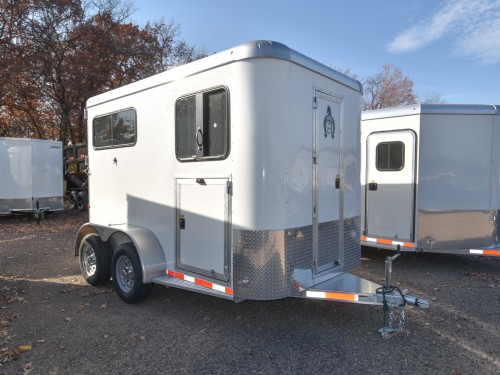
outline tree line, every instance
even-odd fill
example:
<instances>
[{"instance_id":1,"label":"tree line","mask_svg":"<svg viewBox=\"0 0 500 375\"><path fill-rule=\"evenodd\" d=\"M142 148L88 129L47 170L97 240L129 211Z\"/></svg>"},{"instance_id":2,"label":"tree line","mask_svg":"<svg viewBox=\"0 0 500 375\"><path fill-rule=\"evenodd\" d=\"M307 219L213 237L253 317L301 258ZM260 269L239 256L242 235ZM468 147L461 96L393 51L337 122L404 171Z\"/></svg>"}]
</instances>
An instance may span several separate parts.
<instances>
[{"instance_id":1,"label":"tree line","mask_svg":"<svg viewBox=\"0 0 500 375\"><path fill-rule=\"evenodd\" d=\"M142 27L128 20L133 11L131 4L120 0L0 0L0 136L8 136L57 139L65 142L79 143L85 140L85 126L84 111L87 99L99 93L119 87L165 70L173 66L199 59L203 54L181 39L179 26L173 22L155 21Z\"/></svg>"},{"instance_id":2,"label":"tree line","mask_svg":"<svg viewBox=\"0 0 500 375\"><path fill-rule=\"evenodd\" d=\"M62 140L64 144L84 142L86 138L86 123L84 112L87 99L102 92L116 88L171 68L203 57L204 53L181 39L179 25L172 21L166 22L162 19L140 26L130 21L133 10L132 4L123 0L0 0L0 137L23 137ZM396 67L385 65L380 73L362 80L365 89L364 109L374 109L414 103L418 101L413 91L413 82ZM427 102L439 102L441 97L437 94Z\"/></svg>"}]
</instances>

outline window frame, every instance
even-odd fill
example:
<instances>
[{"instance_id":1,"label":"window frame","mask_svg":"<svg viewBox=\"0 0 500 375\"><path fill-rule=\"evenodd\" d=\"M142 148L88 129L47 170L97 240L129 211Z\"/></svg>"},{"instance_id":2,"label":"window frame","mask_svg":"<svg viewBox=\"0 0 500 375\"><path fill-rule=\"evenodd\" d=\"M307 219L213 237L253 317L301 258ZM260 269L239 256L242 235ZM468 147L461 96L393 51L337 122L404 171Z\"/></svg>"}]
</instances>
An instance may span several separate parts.
<instances>
[{"instance_id":1,"label":"window frame","mask_svg":"<svg viewBox=\"0 0 500 375\"><path fill-rule=\"evenodd\" d=\"M375 166L378 171L383 172L395 172L402 171L405 166L405 143L401 141L387 141L385 142L381 142L377 144L376 149L376 153ZM391 145L394 144L401 145L401 165L396 168L391 166ZM380 168L379 160L379 149L381 145L388 145L388 151L387 155L388 159L388 168Z\"/></svg>"},{"instance_id":2,"label":"window frame","mask_svg":"<svg viewBox=\"0 0 500 375\"><path fill-rule=\"evenodd\" d=\"M188 162L219 161L227 159L231 152L231 131L230 108L230 92L227 86L216 86L208 89L192 92L181 96L177 98L174 104L174 121L175 143L175 155L178 161L183 163ZM226 141L224 145L224 154L213 155L209 156L199 156L195 155L187 157L179 156L179 142L178 122L177 124L178 116L177 109L179 101L194 97L195 106L194 110L195 116L195 129L200 123L202 126L203 132L205 132L205 125L208 120L209 109L208 100L208 96L212 93L216 93L222 90L225 94L225 120L226 124L225 135ZM205 139L210 137L210 133L207 135L203 135L205 142Z\"/></svg>"},{"instance_id":3,"label":"window frame","mask_svg":"<svg viewBox=\"0 0 500 375\"><path fill-rule=\"evenodd\" d=\"M92 143L93 149L97 151L100 150L120 148L127 147L132 147L137 144L138 132L138 120L137 109L134 107L130 107L112 112L106 114L95 116L92 120ZM135 134L134 141L129 143L112 144L104 146L95 146L95 122L97 119L101 119L106 117L110 117L111 125L110 123L111 137L110 139L113 143L113 116L128 111L133 111L135 118Z\"/></svg>"}]
</instances>

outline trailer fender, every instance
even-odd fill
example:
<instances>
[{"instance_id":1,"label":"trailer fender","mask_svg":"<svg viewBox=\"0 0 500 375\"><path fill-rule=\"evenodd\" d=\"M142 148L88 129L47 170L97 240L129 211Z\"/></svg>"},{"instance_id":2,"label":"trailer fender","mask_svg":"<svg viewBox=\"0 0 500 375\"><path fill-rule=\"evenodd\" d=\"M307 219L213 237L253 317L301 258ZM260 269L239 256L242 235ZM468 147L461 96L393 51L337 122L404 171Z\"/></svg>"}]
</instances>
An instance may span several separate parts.
<instances>
[{"instance_id":1,"label":"trailer fender","mask_svg":"<svg viewBox=\"0 0 500 375\"><path fill-rule=\"evenodd\" d=\"M127 224L111 226L105 226L87 223L79 229L75 243L75 256L79 256L79 250L80 242L89 234L93 233L98 234L102 241L109 241L114 253L117 247L124 243L132 243L136 250L141 264L144 283L150 283L153 277L164 275L166 268L166 263L162 247L160 243L152 231L146 228Z\"/></svg>"}]
</instances>

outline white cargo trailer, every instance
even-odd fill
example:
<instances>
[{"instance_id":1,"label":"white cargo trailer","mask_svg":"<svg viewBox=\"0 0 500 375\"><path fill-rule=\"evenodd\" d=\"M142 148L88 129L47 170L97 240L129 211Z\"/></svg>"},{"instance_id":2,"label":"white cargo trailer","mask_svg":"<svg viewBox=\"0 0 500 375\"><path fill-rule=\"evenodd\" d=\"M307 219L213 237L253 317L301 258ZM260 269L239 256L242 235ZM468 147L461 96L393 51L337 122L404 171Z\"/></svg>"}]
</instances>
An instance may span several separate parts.
<instances>
[{"instance_id":1,"label":"white cargo trailer","mask_svg":"<svg viewBox=\"0 0 500 375\"><path fill-rule=\"evenodd\" d=\"M89 172L89 222L78 231L75 248L85 280L94 285L106 282L112 273L116 291L127 302L138 302L148 295L153 283L195 291L239 302L247 299L266 300L295 296L374 304L404 304L400 293L380 293L378 285L347 273L360 263L360 239L359 129L361 117L361 84L274 41L251 42L94 97L87 101ZM406 297L417 305L415 298Z\"/></svg>"},{"instance_id":2,"label":"white cargo trailer","mask_svg":"<svg viewBox=\"0 0 500 375\"><path fill-rule=\"evenodd\" d=\"M62 143L58 141L32 139L0 137L0 214L8 214L18 212L37 212L62 210L64 206L63 200Z\"/></svg>"},{"instance_id":3,"label":"white cargo trailer","mask_svg":"<svg viewBox=\"0 0 500 375\"><path fill-rule=\"evenodd\" d=\"M500 113L495 105L413 105L403 107L363 112L361 129L362 234L361 240L363 245L394 250L399 246L402 251L421 251L441 253L474 254L500 256L499 235L500 183Z\"/></svg>"}]
</instances>

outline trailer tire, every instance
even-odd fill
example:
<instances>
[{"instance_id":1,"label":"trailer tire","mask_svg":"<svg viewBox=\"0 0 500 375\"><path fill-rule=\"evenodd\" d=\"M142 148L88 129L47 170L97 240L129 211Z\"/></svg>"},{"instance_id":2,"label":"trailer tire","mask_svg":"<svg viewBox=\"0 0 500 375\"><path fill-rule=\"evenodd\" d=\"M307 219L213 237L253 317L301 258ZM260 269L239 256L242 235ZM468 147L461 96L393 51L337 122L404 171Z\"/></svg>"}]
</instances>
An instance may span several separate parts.
<instances>
[{"instance_id":1,"label":"trailer tire","mask_svg":"<svg viewBox=\"0 0 500 375\"><path fill-rule=\"evenodd\" d=\"M140 261L134 246L130 243L124 243L118 247L114 253L112 263L112 272L115 289L121 299L128 303L137 303L149 297L152 291L153 285L152 283L142 283L142 269Z\"/></svg>"},{"instance_id":2,"label":"trailer tire","mask_svg":"<svg viewBox=\"0 0 500 375\"><path fill-rule=\"evenodd\" d=\"M69 203L70 209L75 209L77 208L78 192L75 191L71 191L69 197Z\"/></svg>"},{"instance_id":3,"label":"trailer tire","mask_svg":"<svg viewBox=\"0 0 500 375\"><path fill-rule=\"evenodd\" d=\"M79 261L82 274L87 283L94 286L104 284L110 280L111 274L111 267L112 251L108 244L103 242L97 234L90 234L83 239L79 247Z\"/></svg>"},{"instance_id":4,"label":"trailer tire","mask_svg":"<svg viewBox=\"0 0 500 375\"><path fill-rule=\"evenodd\" d=\"M79 191L77 197L76 206L79 211L86 212L88 209L88 204L87 195L85 191Z\"/></svg>"}]
</instances>

